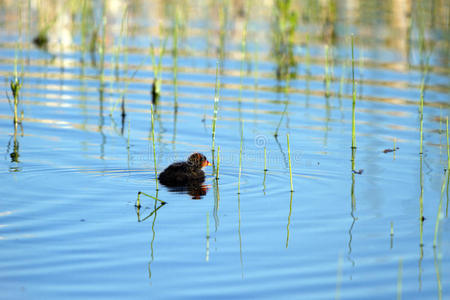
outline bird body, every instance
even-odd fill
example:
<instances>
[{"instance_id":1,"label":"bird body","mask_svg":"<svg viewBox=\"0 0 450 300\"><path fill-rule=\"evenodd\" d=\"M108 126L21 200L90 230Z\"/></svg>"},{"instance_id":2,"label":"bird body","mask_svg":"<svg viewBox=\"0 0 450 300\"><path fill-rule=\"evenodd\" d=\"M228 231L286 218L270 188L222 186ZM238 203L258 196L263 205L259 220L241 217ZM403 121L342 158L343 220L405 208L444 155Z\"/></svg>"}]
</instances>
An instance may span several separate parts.
<instances>
[{"instance_id":1,"label":"bird body","mask_svg":"<svg viewBox=\"0 0 450 300\"><path fill-rule=\"evenodd\" d=\"M175 187L193 185L200 184L204 182L205 178L205 174L202 168L206 166L211 165L203 154L195 153L190 156L186 162L177 162L170 165L160 174L158 178L161 184L171 187Z\"/></svg>"}]
</instances>

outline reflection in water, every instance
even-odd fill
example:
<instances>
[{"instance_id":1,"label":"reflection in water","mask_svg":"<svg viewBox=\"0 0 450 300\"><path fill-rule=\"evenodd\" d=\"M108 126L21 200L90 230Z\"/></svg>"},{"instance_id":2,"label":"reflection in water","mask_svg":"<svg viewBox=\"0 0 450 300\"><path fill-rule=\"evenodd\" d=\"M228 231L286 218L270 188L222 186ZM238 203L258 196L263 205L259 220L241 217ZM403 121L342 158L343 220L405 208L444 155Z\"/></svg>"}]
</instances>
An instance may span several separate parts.
<instances>
[{"instance_id":1,"label":"reflection in water","mask_svg":"<svg viewBox=\"0 0 450 300\"><path fill-rule=\"evenodd\" d=\"M240 253L240 257L241 273L242 279L244 278L243 263L242 245L241 226L241 220L240 201L240 194L238 193L238 231L239 239Z\"/></svg>"},{"instance_id":2,"label":"reflection in water","mask_svg":"<svg viewBox=\"0 0 450 300\"><path fill-rule=\"evenodd\" d=\"M168 187L169 192L188 194L195 200L199 200L200 199L207 194L207 192L209 189L209 185L202 184L198 183L192 183L182 186L172 187Z\"/></svg>"},{"instance_id":3,"label":"reflection in water","mask_svg":"<svg viewBox=\"0 0 450 300\"><path fill-rule=\"evenodd\" d=\"M423 223L425 219L423 215L423 160L422 153L420 153L420 164L419 169L420 191L419 202L420 210L420 214L419 219L420 227L419 232L420 230L420 245L419 243L420 251L418 263L418 274L419 290L421 290L422 284L422 272L423 250Z\"/></svg>"},{"instance_id":4,"label":"reflection in water","mask_svg":"<svg viewBox=\"0 0 450 300\"><path fill-rule=\"evenodd\" d=\"M158 192L156 192L156 197L154 197L150 195L143 192L138 192L137 200L135 205L137 214L138 222L142 222L153 216L152 227L152 239L150 244L151 252L151 258L148 264L149 280L151 280L151 264L154 260L154 242L156 234L155 227L157 212L160 208L166 204L166 202L159 199L158 198ZM142 208L140 198L141 194L150 198L154 200L154 204L152 212L144 218L142 220L140 217L140 209ZM157 206L157 201L161 202L159 206Z\"/></svg>"},{"instance_id":5,"label":"reflection in water","mask_svg":"<svg viewBox=\"0 0 450 300\"><path fill-rule=\"evenodd\" d=\"M272 52L276 62L276 76L277 80L283 80L289 77L295 78L296 76L297 62L294 55L295 36L298 20L298 14L291 5L291 1L276 0L275 3L275 9L273 10L274 16L274 21L272 24Z\"/></svg>"},{"instance_id":6,"label":"reflection in water","mask_svg":"<svg viewBox=\"0 0 450 300\"><path fill-rule=\"evenodd\" d=\"M214 205L213 214L215 222L215 232L217 232L220 222L218 214L220 203L220 194L218 182L218 179L216 178L213 183L214 195L214 200L215 198Z\"/></svg>"},{"instance_id":7,"label":"reflection in water","mask_svg":"<svg viewBox=\"0 0 450 300\"><path fill-rule=\"evenodd\" d=\"M293 191L291 191L290 196L290 204L288 217L287 230L286 244L286 248L288 248L289 236L290 231L289 231L291 215L292 213L292 205L293 195Z\"/></svg>"},{"instance_id":8,"label":"reflection in water","mask_svg":"<svg viewBox=\"0 0 450 300\"><path fill-rule=\"evenodd\" d=\"M207 216L206 239L206 250L205 261L207 262L209 261L210 247L210 231L209 212L207 212Z\"/></svg>"},{"instance_id":9,"label":"reflection in water","mask_svg":"<svg viewBox=\"0 0 450 300\"><path fill-rule=\"evenodd\" d=\"M434 247L433 250L434 265L435 267L436 277L438 292L438 299L441 300L442 298L442 287L440 275L440 268L441 262L439 259L440 255L438 256L436 247Z\"/></svg>"},{"instance_id":10,"label":"reflection in water","mask_svg":"<svg viewBox=\"0 0 450 300\"><path fill-rule=\"evenodd\" d=\"M355 188L355 177L356 173L354 172L355 168L356 150L355 146L350 149L352 150L351 167L352 172L351 177L352 175L351 196L351 210L350 215L352 219L352 222L348 232L349 233L348 252L348 258L352 263L353 267L355 265L355 261L351 258L352 248L352 231L357 219L354 214L356 210L356 205L355 192L354 194Z\"/></svg>"}]
</instances>

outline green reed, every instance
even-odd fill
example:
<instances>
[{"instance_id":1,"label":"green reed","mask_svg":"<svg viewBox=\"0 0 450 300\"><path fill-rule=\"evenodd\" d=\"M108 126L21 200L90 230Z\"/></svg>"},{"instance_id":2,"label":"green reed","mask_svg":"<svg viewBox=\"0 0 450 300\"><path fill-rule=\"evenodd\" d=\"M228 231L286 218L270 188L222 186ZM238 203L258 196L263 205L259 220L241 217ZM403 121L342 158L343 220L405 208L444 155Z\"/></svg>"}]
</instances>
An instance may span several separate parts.
<instances>
[{"instance_id":1,"label":"green reed","mask_svg":"<svg viewBox=\"0 0 450 300\"><path fill-rule=\"evenodd\" d=\"M244 125L242 120L241 123L241 132L240 149L239 164L239 168L238 185L238 194L240 194L240 181L242 169L242 159L243 141L243 127Z\"/></svg>"},{"instance_id":2,"label":"green reed","mask_svg":"<svg viewBox=\"0 0 450 300\"><path fill-rule=\"evenodd\" d=\"M354 36L352 33L351 39L351 43L352 63L352 149L356 149L356 144L355 123L355 117L356 97L356 90L355 73L354 66L355 62L354 57Z\"/></svg>"},{"instance_id":3,"label":"green reed","mask_svg":"<svg viewBox=\"0 0 450 300\"><path fill-rule=\"evenodd\" d=\"M424 192L423 181L423 157L421 153L420 156L420 163L419 170L420 174L419 175L420 187L419 206L419 217L420 225L419 229L420 241L420 247L423 247L423 225L424 221L423 210L424 212L423 203L423 196Z\"/></svg>"},{"instance_id":4,"label":"green reed","mask_svg":"<svg viewBox=\"0 0 450 300\"><path fill-rule=\"evenodd\" d=\"M22 54L22 42L20 41L16 43L15 51L14 66L14 78L10 82L10 88L13 99L13 104L10 103L10 105L14 115L13 120L15 131L17 131L17 126L21 121L18 116L19 106L20 96L19 98L20 93L23 83L23 72L24 74L23 65L23 56L21 62L21 74L19 77L18 70L18 49L19 47ZM20 37L22 34L22 15L19 9L18 11L19 17L19 31ZM9 102L10 100L8 96Z\"/></svg>"},{"instance_id":5,"label":"green reed","mask_svg":"<svg viewBox=\"0 0 450 300\"><path fill-rule=\"evenodd\" d=\"M267 166L267 160L266 155L267 157L266 152L266 147L264 147L264 172L268 171Z\"/></svg>"},{"instance_id":6,"label":"green reed","mask_svg":"<svg viewBox=\"0 0 450 300\"><path fill-rule=\"evenodd\" d=\"M450 158L449 137L448 120L448 116L446 119L446 131L447 147L447 161L448 159L447 170L449 170L450 168Z\"/></svg>"},{"instance_id":7,"label":"green reed","mask_svg":"<svg viewBox=\"0 0 450 300\"><path fill-rule=\"evenodd\" d=\"M156 103L160 96L161 92L161 86L162 82L161 75L162 62L162 58L165 52L166 48L167 38L167 34L164 39L161 51L159 53L158 58L158 62L156 62L156 53L152 42L150 48L150 52L152 63L152 67L154 75L154 79L153 81L151 93L152 97L152 103Z\"/></svg>"},{"instance_id":8,"label":"green reed","mask_svg":"<svg viewBox=\"0 0 450 300\"><path fill-rule=\"evenodd\" d=\"M126 48L123 45L123 39L124 34L125 26L128 22L128 7L127 5L122 15L121 23L120 32L117 44L114 51L115 73L116 81L120 80L119 79L119 67L120 55L121 51L123 51L125 56L126 52Z\"/></svg>"},{"instance_id":9,"label":"green reed","mask_svg":"<svg viewBox=\"0 0 450 300\"><path fill-rule=\"evenodd\" d=\"M329 47L327 44L325 47L325 57L326 55L325 62L325 96L328 97L330 96L330 83L331 79L329 67Z\"/></svg>"},{"instance_id":10,"label":"green reed","mask_svg":"<svg viewBox=\"0 0 450 300\"><path fill-rule=\"evenodd\" d=\"M156 185L156 189L158 192L158 179L157 175L156 156L155 144L154 125L154 113L153 104L151 104L151 121L152 139L153 154L154 162L155 177Z\"/></svg>"},{"instance_id":11,"label":"green reed","mask_svg":"<svg viewBox=\"0 0 450 300\"><path fill-rule=\"evenodd\" d=\"M423 76L420 87L420 104L419 111L420 117L419 115L420 121L420 154L423 154L423 114L424 96L425 80L425 76Z\"/></svg>"},{"instance_id":12,"label":"green reed","mask_svg":"<svg viewBox=\"0 0 450 300\"><path fill-rule=\"evenodd\" d=\"M216 74L215 89L214 104L214 108L212 126L212 151L214 155L215 147L216 125L218 109L219 100L220 92L220 87L219 68L219 61L217 61L216 66Z\"/></svg>"},{"instance_id":13,"label":"green reed","mask_svg":"<svg viewBox=\"0 0 450 300\"><path fill-rule=\"evenodd\" d=\"M293 186L292 171L291 160L290 145L289 138L289 134L287 134L287 140L288 154L289 166L290 178L291 192L293 192L294 191Z\"/></svg>"},{"instance_id":14,"label":"green reed","mask_svg":"<svg viewBox=\"0 0 450 300\"><path fill-rule=\"evenodd\" d=\"M144 192L139 191L138 193L137 200L135 206L138 208L142 207L140 203L140 196L143 195L148 197L156 201L158 201L162 203L163 205L168 203L164 201L159 199L156 197L150 195Z\"/></svg>"},{"instance_id":15,"label":"green reed","mask_svg":"<svg viewBox=\"0 0 450 300\"><path fill-rule=\"evenodd\" d=\"M99 50L100 58L100 89L103 90L104 88L103 84L104 82L104 77L105 57L106 45L105 47L106 41L106 26L107 22L106 11L106 2L105 0L103 1L102 14L102 31L101 46Z\"/></svg>"},{"instance_id":16,"label":"green reed","mask_svg":"<svg viewBox=\"0 0 450 300\"><path fill-rule=\"evenodd\" d=\"M439 204L438 209L435 226L434 238L433 243L433 247L436 247L437 245L437 238L439 226L440 218L441 214L442 206L444 191L446 186L446 182L447 182L445 174L443 180L441 187L441 191L440 200ZM445 173L447 173L449 172L448 168Z\"/></svg>"},{"instance_id":17,"label":"green reed","mask_svg":"<svg viewBox=\"0 0 450 300\"><path fill-rule=\"evenodd\" d=\"M218 146L217 155L217 162L216 175L215 179L217 180L219 179L219 175L220 161L220 146Z\"/></svg>"},{"instance_id":18,"label":"green reed","mask_svg":"<svg viewBox=\"0 0 450 300\"><path fill-rule=\"evenodd\" d=\"M267 166L266 151L266 147L264 147L264 170L263 187L263 191L265 196L265 192L266 186L265 185L267 170L268 172Z\"/></svg>"},{"instance_id":19,"label":"green reed","mask_svg":"<svg viewBox=\"0 0 450 300\"><path fill-rule=\"evenodd\" d=\"M123 47L123 42L124 38L127 39L128 35L128 6L127 6L122 16L120 34L118 43L115 50L115 72L116 80L119 81L119 57L121 52L123 52L124 60L124 72L128 77L128 54L127 47ZM121 92L121 97L117 98L110 110L110 116L112 116L120 99L122 99L122 121L125 116L125 99L126 99L125 95L127 92L129 83L134 77L137 71L136 70L131 77L127 79Z\"/></svg>"}]
</instances>

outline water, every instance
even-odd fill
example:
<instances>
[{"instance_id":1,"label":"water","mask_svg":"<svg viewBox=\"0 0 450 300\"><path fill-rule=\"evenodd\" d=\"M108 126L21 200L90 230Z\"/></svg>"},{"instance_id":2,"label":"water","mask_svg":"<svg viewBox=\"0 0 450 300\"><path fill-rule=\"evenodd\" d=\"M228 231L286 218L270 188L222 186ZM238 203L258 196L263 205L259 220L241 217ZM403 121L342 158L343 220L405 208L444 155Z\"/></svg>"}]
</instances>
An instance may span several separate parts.
<instances>
[{"instance_id":1,"label":"water","mask_svg":"<svg viewBox=\"0 0 450 300\"><path fill-rule=\"evenodd\" d=\"M113 1L106 2L105 56L103 73L101 68L102 2L68 5L58 1L20 3L6 1L1 5L0 66L2 95L0 102L0 144L5 148L1 162L0 241L0 299L19 299L153 298L193 298L360 299L364 298L445 299L449 297L449 255L448 188L444 192L436 248L433 243L442 183L449 177L443 173L447 165L445 119L449 115L448 42L448 4L401 1L376 5L356 1L291 4L284 12L270 2L250 3L251 9L240 3L203 1L181 4L162 1L130 1L128 11L128 35L120 32L125 7ZM206 168L207 179L201 193L173 192L162 186L156 191L151 133L150 96L153 74L149 44L153 43L158 54L167 35L166 53L162 58L162 94L156 106L154 130L158 173L173 161L183 160L197 150L216 163L211 150L216 61L220 59L220 96L215 143L220 147L220 178L216 184L212 167ZM17 55L19 75L23 65L23 85L20 91L19 117L22 123L15 128L7 97ZM355 33L356 125L357 148L352 168L351 33ZM50 23L48 51L37 48L31 41L45 25ZM425 74L423 152L420 157L420 85ZM294 192L290 192L287 140L289 132ZM243 131L242 173L238 192L241 127ZM98 33L93 60L89 49L95 29ZM140 191L166 202L166 206L141 193L139 210L135 205ZM423 230L421 235L420 209L421 185L423 189ZM330 75L329 94L326 98L325 73ZM125 99L126 118L121 118L121 98ZM246 23L248 27L244 49L241 42ZM267 151L267 170L264 174L264 146ZM285 20L294 12L297 24ZM400 149L387 153L382 152L395 146Z\"/></svg>"}]
</instances>

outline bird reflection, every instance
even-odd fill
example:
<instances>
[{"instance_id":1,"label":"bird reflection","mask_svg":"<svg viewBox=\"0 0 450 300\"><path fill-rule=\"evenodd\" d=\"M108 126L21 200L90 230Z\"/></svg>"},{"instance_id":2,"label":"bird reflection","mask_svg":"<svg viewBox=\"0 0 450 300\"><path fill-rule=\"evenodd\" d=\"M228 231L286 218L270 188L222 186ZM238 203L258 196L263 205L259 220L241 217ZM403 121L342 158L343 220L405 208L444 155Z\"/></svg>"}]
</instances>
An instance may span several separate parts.
<instances>
[{"instance_id":1,"label":"bird reflection","mask_svg":"<svg viewBox=\"0 0 450 300\"><path fill-rule=\"evenodd\" d=\"M206 195L208 190L209 190L209 186L204 184L203 183L191 183L187 185L183 186L172 187L168 187L168 191L178 193L189 194L192 198L194 200L199 200L204 196Z\"/></svg>"}]
</instances>

